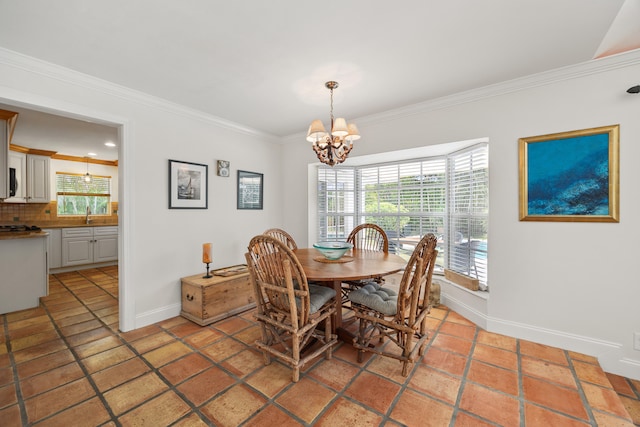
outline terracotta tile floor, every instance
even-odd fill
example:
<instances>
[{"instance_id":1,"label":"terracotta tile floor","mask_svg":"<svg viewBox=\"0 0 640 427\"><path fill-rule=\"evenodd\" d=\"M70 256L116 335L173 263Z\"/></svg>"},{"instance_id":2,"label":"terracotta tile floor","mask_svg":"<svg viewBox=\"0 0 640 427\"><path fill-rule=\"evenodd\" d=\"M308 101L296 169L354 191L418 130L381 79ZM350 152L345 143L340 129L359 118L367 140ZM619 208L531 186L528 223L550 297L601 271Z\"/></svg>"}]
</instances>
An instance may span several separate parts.
<instances>
[{"instance_id":1,"label":"terracotta tile floor","mask_svg":"<svg viewBox=\"0 0 640 427\"><path fill-rule=\"evenodd\" d=\"M400 374L401 366L396 360L369 355L362 365L356 364L356 353L349 344L339 344L331 360L319 359L302 373L299 383L290 382L290 369L275 361L266 367L251 344L260 333L250 311L204 328L178 317L126 333L118 333L117 271L115 267L51 275L49 297L43 298L42 307L0 316L0 426L208 426L384 426L632 426L640 421L640 382L605 373L593 357L482 331L460 315L442 306L432 311L429 323L432 334L425 355L405 379Z\"/></svg>"}]
</instances>

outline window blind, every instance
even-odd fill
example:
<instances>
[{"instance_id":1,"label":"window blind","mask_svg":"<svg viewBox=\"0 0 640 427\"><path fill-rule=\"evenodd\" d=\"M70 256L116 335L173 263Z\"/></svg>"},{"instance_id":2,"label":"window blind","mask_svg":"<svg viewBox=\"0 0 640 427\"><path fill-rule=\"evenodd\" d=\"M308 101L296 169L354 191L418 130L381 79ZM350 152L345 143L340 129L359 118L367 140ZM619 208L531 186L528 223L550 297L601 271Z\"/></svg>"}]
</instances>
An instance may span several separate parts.
<instances>
[{"instance_id":1,"label":"window blind","mask_svg":"<svg viewBox=\"0 0 640 427\"><path fill-rule=\"evenodd\" d=\"M317 202L319 237L324 240L344 240L355 226L362 223L373 223L383 227L389 239L390 250L408 258L416 244L425 233L433 233L439 237L438 255L436 272L448 268L478 278L485 289L487 281L488 170L488 149L486 144L480 144L461 151L442 156L352 167L336 166L332 168L323 165L318 168L318 198Z\"/></svg>"},{"instance_id":2,"label":"window blind","mask_svg":"<svg viewBox=\"0 0 640 427\"><path fill-rule=\"evenodd\" d=\"M92 175L89 182L84 181L85 175L69 173L57 172L56 177L57 207L57 211L59 216L70 215L84 215L88 213L102 215L110 214L111 209L110 194L111 177Z\"/></svg>"},{"instance_id":3,"label":"window blind","mask_svg":"<svg viewBox=\"0 0 640 427\"><path fill-rule=\"evenodd\" d=\"M84 179L85 175L81 174L74 174L57 172L56 177L56 190L58 195L87 195L85 194L95 195L110 196L110 189L111 177L107 176L103 176L91 175L91 181L87 183Z\"/></svg>"},{"instance_id":4,"label":"window blind","mask_svg":"<svg viewBox=\"0 0 640 427\"><path fill-rule=\"evenodd\" d=\"M487 281L487 256L489 199L488 166L488 151L485 145L453 153L448 159L449 180L448 213L449 218L448 237L448 268L455 271L480 279L482 288L486 287Z\"/></svg>"}]
</instances>

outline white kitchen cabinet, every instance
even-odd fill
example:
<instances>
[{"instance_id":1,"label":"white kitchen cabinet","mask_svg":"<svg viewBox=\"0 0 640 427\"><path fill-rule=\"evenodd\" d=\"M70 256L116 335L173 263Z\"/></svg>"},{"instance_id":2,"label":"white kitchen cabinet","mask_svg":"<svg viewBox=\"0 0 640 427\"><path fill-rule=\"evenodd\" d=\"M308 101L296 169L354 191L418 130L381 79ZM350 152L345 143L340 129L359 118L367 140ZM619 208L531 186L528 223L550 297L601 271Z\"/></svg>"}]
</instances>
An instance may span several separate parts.
<instances>
[{"instance_id":1,"label":"white kitchen cabinet","mask_svg":"<svg viewBox=\"0 0 640 427\"><path fill-rule=\"evenodd\" d=\"M48 238L48 265L49 269L60 268L62 265L62 229L43 229L43 231L49 233Z\"/></svg>"},{"instance_id":2,"label":"white kitchen cabinet","mask_svg":"<svg viewBox=\"0 0 640 427\"><path fill-rule=\"evenodd\" d=\"M106 226L104 227L86 227L66 228L62 229L62 267L79 265L100 263L114 261L118 259L118 226Z\"/></svg>"},{"instance_id":3,"label":"white kitchen cabinet","mask_svg":"<svg viewBox=\"0 0 640 427\"><path fill-rule=\"evenodd\" d=\"M46 265L47 253L47 238L43 233L33 233L28 236L18 238L0 239L0 270L2 274L0 281L0 314L31 308L38 307L40 297L48 295L48 277Z\"/></svg>"},{"instance_id":4,"label":"white kitchen cabinet","mask_svg":"<svg viewBox=\"0 0 640 427\"><path fill-rule=\"evenodd\" d=\"M18 117L18 113L6 110L0 110L0 199L5 199L9 198L9 161L8 163L9 148L15 127L16 122Z\"/></svg>"},{"instance_id":5,"label":"white kitchen cabinet","mask_svg":"<svg viewBox=\"0 0 640 427\"><path fill-rule=\"evenodd\" d=\"M93 263L93 227L79 227L75 228L66 228L62 229L62 266L69 266L87 264Z\"/></svg>"},{"instance_id":6,"label":"white kitchen cabinet","mask_svg":"<svg viewBox=\"0 0 640 427\"><path fill-rule=\"evenodd\" d=\"M16 194L12 197L6 199L5 202L14 203L50 203L49 177L50 167L50 159L48 156L29 154L13 151L9 151L9 168L15 169L15 179L17 183Z\"/></svg>"},{"instance_id":7,"label":"white kitchen cabinet","mask_svg":"<svg viewBox=\"0 0 640 427\"><path fill-rule=\"evenodd\" d=\"M118 259L118 231L117 227L94 227L94 247L93 251L94 263L103 262L114 261Z\"/></svg>"},{"instance_id":8,"label":"white kitchen cabinet","mask_svg":"<svg viewBox=\"0 0 640 427\"><path fill-rule=\"evenodd\" d=\"M27 154L27 202L32 203L50 203L50 188L49 184L50 178L50 157L41 155L37 155Z\"/></svg>"}]
</instances>

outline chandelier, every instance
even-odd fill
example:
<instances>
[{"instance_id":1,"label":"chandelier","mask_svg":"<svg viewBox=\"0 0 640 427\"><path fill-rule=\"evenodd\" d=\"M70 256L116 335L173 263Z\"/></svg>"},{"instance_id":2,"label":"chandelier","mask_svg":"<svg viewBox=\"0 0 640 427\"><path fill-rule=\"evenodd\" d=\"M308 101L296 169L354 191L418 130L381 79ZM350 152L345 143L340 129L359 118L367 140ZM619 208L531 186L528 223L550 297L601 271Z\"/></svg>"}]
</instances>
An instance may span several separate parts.
<instances>
[{"instance_id":1,"label":"chandelier","mask_svg":"<svg viewBox=\"0 0 640 427\"><path fill-rule=\"evenodd\" d=\"M307 137L307 141L312 142L312 147L320 161L331 166L344 162L353 146L353 141L361 138L356 125L352 123L347 124L345 118L338 118L334 120L333 109L333 90L338 87L338 83L334 81L329 81L324 84L330 90L331 96L330 125L330 132L326 132L321 120L317 119L313 121L309 127Z\"/></svg>"}]
</instances>

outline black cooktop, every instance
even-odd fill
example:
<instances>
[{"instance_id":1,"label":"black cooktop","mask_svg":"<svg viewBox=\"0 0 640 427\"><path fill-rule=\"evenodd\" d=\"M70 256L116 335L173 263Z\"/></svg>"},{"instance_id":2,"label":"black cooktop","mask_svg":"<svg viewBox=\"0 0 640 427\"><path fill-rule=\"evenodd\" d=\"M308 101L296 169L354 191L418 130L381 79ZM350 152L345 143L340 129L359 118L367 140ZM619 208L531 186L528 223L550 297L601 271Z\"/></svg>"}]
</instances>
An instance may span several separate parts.
<instances>
[{"instance_id":1,"label":"black cooktop","mask_svg":"<svg viewBox=\"0 0 640 427\"><path fill-rule=\"evenodd\" d=\"M17 225L11 224L13 225L0 225L0 232L17 232L34 231L38 231L42 230L40 228L36 226L21 225Z\"/></svg>"}]
</instances>

